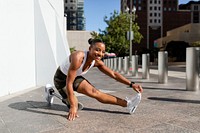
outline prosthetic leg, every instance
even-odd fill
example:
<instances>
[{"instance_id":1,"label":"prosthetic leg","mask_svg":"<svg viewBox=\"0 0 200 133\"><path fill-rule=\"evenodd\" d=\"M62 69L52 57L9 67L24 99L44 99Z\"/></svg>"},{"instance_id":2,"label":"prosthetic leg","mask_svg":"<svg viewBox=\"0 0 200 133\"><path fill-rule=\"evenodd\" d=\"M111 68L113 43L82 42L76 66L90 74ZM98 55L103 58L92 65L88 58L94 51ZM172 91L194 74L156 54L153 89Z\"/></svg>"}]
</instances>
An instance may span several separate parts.
<instances>
[{"instance_id":1,"label":"prosthetic leg","mask_svg":"<svg viewBox=\"0 0 200 133\"><path fill-rule=\"evenodd\" d=\"M67 99L63 99L62 96L61 96L55 92L52 85L48 84L45 86L45 98L49 105L52 105L53 103L54 97L56 97L62 101L66 106L67 104L67 106L70 110L70 105ZM78 110L82 110L84 106L83 105L82 103L78 102L78 106ZM78 101L77 98L75 99Z\"/></svg>"}]
</instances>

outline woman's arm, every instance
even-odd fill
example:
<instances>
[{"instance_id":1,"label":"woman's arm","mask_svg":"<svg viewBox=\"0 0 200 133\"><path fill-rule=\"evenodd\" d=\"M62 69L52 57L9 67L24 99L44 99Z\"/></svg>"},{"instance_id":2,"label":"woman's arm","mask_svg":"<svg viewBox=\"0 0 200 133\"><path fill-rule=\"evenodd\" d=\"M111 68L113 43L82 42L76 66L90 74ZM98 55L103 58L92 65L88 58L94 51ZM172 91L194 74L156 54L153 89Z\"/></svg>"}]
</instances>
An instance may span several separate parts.
<instances>
[{"instance_id":1,"label":"woman's arm","mask_svg":"<svg viewBox=\"0 0 200 133\"><path fill-rule=\"evenodd\" d=\"M73 88L73 83L76 77L77 70L78 70L81 65L81 64L83 60L84 56L83 52L82 52L78 51L80 52L76 52L72 54L71 53L70 59L71 63L68 71L66 82L66 87L67 93L69 100L70 104L70 108L68 116L69 121L70 120L74 120L76 116L77 117L78 117L77 110L77 104L78 104L76 100L75 100Z\"/></svg>"},{"instance_id":2,"label":"woman's arm","mask_svg":"<svg viewBox=\"0 0 200 133\"><path fill-rule=\"evenodd\" d=\"M106 66L105 65L103 62L104 61L99 60L101 61L96 61L96 64L95 64L98 68L100 71L116 80L131 87L137 92L142 92L143 90L141 86L137 84L133 83L130 83L132 82L120 74L112 70Z\"/></svg>"}]
</instances>

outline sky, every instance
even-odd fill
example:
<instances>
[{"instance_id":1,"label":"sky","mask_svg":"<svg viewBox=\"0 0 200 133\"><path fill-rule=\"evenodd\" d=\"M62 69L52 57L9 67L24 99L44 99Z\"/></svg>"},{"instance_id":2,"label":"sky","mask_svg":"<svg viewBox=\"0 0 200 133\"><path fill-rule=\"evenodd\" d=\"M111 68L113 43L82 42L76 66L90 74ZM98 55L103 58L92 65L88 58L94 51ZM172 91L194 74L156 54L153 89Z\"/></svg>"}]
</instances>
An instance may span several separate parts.
<instances>
[{"instance_id":1,"label":"sky","mask_svg":"<svg viewBox=\"0 0 200 133\"><path fill-rule=\"evenodd\" d=\"M99 31L99 29L104 30L107 26L103 19L104 19L105 15L106 16L110 17L110 13L113 13L114 11L115 10L119 12L120 10L120 0L84 0L84 13L86 20L86 30L89 31ZM179 4L184 4L190 1L191 0L179 0Z\"/></svg>"}]
</instances>

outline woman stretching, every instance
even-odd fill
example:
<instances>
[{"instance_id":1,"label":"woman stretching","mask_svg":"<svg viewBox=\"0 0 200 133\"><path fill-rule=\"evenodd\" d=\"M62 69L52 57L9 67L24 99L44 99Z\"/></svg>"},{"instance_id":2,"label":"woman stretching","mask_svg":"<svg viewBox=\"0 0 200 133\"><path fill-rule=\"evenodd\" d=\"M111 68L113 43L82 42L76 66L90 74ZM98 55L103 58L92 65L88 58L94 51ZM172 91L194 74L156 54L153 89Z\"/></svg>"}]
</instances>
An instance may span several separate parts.
<instances>
[{"instance_id":1,"label":"woman stretching","mask_svg":"<svg viewBox=\"0 0 200 133\"><path fill-rule=\"evenodd\" d=\"M107 67L101 59L104 57L105 51L105 45L101 40L97 39L89 39L88 42L90 44L89 51L76 51L74 52L68 57L66 59L58 68L55 74L54 79L54 84L58 91L65 100L66 98L66 103L68 103L70 108L69 111L67 118L69 120L75 120L76 117L78 117L78 101L74 94L74 91L84 94L90 97L94 98L100 102L106 104L110 104L117 105L128 108L131 114L133 110L132 105L133 100L123 99L114 96L109 94L104 93L94 87L89 81L85 79L85 78L81 76L85 74L93 67L97 67L100 71L114 79L126 85L128 85L133 88L136 92L141 93L143 90L141 86L130 81L123 76Z\"/></svg>"}]
</instances>

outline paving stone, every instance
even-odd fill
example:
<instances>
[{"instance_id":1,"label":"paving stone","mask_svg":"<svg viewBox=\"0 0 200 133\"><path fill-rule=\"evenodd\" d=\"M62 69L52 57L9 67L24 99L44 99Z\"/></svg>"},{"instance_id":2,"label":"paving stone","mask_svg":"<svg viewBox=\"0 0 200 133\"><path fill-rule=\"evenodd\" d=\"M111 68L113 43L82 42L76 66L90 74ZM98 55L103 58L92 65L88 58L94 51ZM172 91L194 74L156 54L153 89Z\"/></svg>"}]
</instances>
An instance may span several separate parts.
<instances>
[{"instance_id":1,"label":"paving stone","mask_svg":"<svg viewBox=\"0 0 200 133\"><path fill-rule=\"evenodd\" d=\"M135 81L143 86L144 90L141 102L133 115L128 114L126 108L118 106L100 103L96 100L82 95L78 95L78 100L84 104L84 109L78 112L80 117L72 122L67 120L67 115L69 110L59 99L55 98L53 106L48 106L44 98L44 87L39 87L39 88L17 96L9 98L7 100L0 102L0 132L3 133L67 133L76 133L180 133L200 133L200 93L187 91L185 89L185 85L184 68L180 68L171 67L171 69L177 72L170 72L169 80L167 84L159 84L157 75L154 73L150 75L150 79L141 79L141 73L139 73L139 77L133 77L125 75L128 79ZM121 98L130 97L136 94L132 89L112 79L104 74L99 73L98 69L92 69L85 77L97 88L109 94L117 96Z\"/></svg>"}]
</instances>

